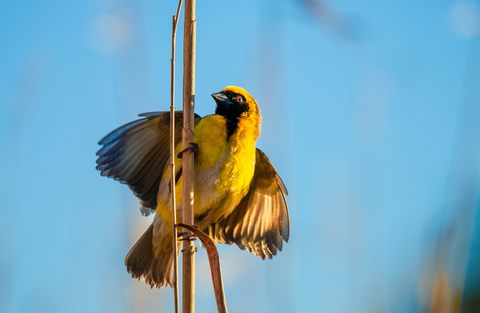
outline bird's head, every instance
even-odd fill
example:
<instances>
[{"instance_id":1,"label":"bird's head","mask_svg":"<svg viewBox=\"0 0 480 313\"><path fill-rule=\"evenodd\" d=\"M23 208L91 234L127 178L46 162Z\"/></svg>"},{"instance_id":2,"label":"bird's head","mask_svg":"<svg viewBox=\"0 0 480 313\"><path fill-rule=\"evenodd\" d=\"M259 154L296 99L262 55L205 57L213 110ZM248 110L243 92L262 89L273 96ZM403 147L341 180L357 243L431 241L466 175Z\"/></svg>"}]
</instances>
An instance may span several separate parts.
<instances>
[{"instance_id":1,"label":"bird's head","mask_svg":"<svg viewBox=\"0 0 480 313\"><path fill-rule=\"evenodd\" d=\"M215 114L226 116L227 120L236 124L240 119L245 120L255 126L259 136L261 129L261 123L262 121L258 104L250 94L242 88L234 86L229 86L217 93L212 94L217 106Z\"/></svg>"}]
</instances>

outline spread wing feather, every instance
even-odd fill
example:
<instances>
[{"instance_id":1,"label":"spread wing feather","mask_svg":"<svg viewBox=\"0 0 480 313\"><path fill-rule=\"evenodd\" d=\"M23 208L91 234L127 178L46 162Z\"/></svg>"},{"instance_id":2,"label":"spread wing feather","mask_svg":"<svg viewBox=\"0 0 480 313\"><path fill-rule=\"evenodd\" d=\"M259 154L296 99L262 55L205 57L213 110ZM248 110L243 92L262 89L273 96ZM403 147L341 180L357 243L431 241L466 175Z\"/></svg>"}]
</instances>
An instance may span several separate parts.
<instances>
[{"instance_id":1,"label":"spread wing feather","mask_svg":"<svg viewBox=\"0 0 480 313\"><path fill-rule=\"evenodd\" d=\"M156 208L157 203L156 199L160 182L162 178L162 174L169 157L170 116L170 112L151 112L138 115L143 118L124 125L113 131L99 141L99 145L104 145L97 153L97 169L101 171L101 175L112 178L128 185L141 201L143 212L150 212ZM175 112L175 146L181 141L183 122L183 112ZM195 114L195 126L202 117Z\"/></svg>"},{"instance_id":2,"label":"spread wing feather","mask_svg":"<svg viewBox=\"0 0 480 313\"><path fill-rule=\"evenodd\" d=\"M270 258L282 249L282 245L283 241L288 242L289 236L289 218L287 204L285 198L288 193L281 179L267 157L261 150L256 149L256 162L254 174L249 191L232 213L228 217L205 230L215 241L228 244L236 243L242 250L246 249L263 259L266 257Z\"/></svg>"}]
</instances>

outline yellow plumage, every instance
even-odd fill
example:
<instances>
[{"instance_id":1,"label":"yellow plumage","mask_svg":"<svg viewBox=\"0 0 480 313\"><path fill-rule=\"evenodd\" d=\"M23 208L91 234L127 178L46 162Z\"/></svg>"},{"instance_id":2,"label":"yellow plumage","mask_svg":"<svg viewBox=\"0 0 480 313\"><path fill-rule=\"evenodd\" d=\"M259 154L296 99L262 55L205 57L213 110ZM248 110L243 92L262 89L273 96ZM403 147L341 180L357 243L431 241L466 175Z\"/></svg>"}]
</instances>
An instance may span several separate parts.
<instances>
[{"instance_id":1,"label":"yellow plumage","mask_svg":"<svg viewBox=\"0 0 480 313\"><path fill-rule=\"evenodd\" d=\"M246 91L238 87L228 87L213 96L217 104L216 114L201 118L197 116L194 131L194 140L198 147L194 163L194 208L195 224L219 243L236 243L240 248L249 250L262 258L270 257L282 248L282 241L288 241L289 229L288 212L284 196L287 192L281 180L265 155L255 147L261 131L261 116L257 103ZM124 261L134 278L143 278L152 286L171 285L173 277L172 267L173 261L171 242L171 187L175 186L177 197L178 218L181 222L182 198L182 158L176 158L175 182L171 182L170 168L168 164L168 112L144 114L144 119L125 125L106 136L100 143L105 146L98 152L97 168L106 176L125 182L141 200L143 213L147 213L152 210L156 212L153 224L131 250ZM181 150L181 139L176 139L176 156ZM182 116L178 111L177 118Z\"/></svg>"}]
</instances>

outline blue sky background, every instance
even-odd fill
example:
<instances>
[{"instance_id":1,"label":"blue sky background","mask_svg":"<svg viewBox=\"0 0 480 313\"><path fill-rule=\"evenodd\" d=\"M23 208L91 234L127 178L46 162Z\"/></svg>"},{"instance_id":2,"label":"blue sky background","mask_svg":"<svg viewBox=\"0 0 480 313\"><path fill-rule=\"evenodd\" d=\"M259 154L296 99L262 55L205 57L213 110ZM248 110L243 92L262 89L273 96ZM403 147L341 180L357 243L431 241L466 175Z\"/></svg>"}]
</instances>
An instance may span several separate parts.
<instances>
[{"instance_id":1,"label":"blue sky background","mask_svg":"<svg viewBox=\"0 0 480 313\"><path fill-rule=\"evenodd\" d=\"M292 239L274 259L263 261L235 246L219 246L229 312L427 312L439 276L450 287L448 299L480 289L478 196L480 127L480 11L478 2L454 1L276 1L272 0L213 1L197 2L196 112L202 116L214 112L215 104L210 95L229 85L241 86L257 99L263 114L263 134L257 146L265 151L288 187ZM136 118L138 113L168 110L169 102L171 16L176 12L176 1L74 1L1 1L0 5L0 161L2 165L0 196L0 312L173 312L172 290L151 290L145 283L131 279L122 262L127 252L151 221L138 213L138 201L126 186L100 176L95 169L97 142L109 131ZM215 312L215 304L205 251L197 253L196 312ZM182 24L177 43L177 101L181 98Z\"/></svg>"}]
</instances>

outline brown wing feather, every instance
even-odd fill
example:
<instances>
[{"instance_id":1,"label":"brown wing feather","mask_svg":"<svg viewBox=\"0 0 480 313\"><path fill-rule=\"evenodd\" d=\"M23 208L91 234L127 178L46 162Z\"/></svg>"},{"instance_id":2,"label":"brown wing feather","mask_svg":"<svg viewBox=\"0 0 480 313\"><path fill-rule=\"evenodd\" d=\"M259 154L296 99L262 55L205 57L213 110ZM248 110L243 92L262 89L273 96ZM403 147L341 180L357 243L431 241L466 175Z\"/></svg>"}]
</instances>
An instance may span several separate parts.
<instances>
[{"instance_id":1,"label":"brown wing feather","mask_svg":"<svg viewBox=\"0 0 480 313\"><path fill-rule=\"evenodd\" d=\"M256 149L256 162L254 176L248 193L242 200L232 213L228 217L205 230L215 241L228 244L236 243L242 250L246 249L263 259L266 257L270 258L282 249L282 241L288 242L289 236L289 217L287 205L285 197L288 193L285 186L267 157L261 150Z\"/></svg>"},{"instance_id":2,"label":"brown wing feather","mask_svg":"<svg viewBox=\"0 0 480 313\"><path fill-rule=\"evenodd\" d=\"M152 112L139 115L143 118L124 125L113 131L103 138L99 143L102 147L97 153L97 169L101 171L101 175L112 178L128 185L137 197L141 200L142 212L148 215L157 205L156 199L162 174L169 157L170 112ZM183 123L183 112L175 112L175 139L177 145L181 140ZM195 125L202 118L195 114Z\"/></svg>"}]
</instances>

